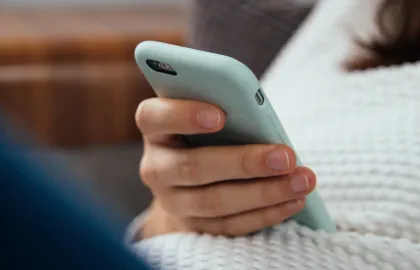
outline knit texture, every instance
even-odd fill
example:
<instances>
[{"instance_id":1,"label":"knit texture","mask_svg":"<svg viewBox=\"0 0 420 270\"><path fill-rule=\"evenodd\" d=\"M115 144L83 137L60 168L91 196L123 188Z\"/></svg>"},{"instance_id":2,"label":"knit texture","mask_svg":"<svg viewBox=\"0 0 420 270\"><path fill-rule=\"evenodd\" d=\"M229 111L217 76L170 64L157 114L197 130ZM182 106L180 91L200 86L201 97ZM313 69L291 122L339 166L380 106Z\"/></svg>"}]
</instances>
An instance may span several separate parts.
<instances>
[{"instance_id":1,"label":"knit texture","mask_svg":"<svg viewBox=\"0 0 420 270\"><path fill-rule=\"evenodd\" d=\"M361 0L326 1L319 5L300 30L274 62L264 77L263 86L304 163L314 169L318 176L318 189L338 227L338 232L333 234L312 231L293 222L288 222L247 237L228 238L184 233L160 236L135 243L132 248L158 269L259 269L263 270L280 269L343 269L387 269L420 269L420 77L420 65L416 64L348 74L342 70L340 64L352 49L350 29L366 19L360 11Z\"/></svg>"}]
</instances>

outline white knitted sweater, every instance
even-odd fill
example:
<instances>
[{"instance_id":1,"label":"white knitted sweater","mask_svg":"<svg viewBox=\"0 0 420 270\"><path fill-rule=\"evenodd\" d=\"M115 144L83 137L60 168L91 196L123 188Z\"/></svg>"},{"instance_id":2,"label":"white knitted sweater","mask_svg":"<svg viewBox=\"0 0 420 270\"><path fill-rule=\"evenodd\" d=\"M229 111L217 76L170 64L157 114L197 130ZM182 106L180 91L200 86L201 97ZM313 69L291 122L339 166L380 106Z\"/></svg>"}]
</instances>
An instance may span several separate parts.
<instances>
[{"instance_id":1,"label":"white knitted sweater","mask_svg":"<svg viewBox=\"0 0 420 270\"><path fill-rule=\"evenodd\" d=\"M138 254L158 269L181 269L185 270L214 269L283 269L354 269L363 270L420 269L420 64L349 74L342 72L339 65L349 48L349 17L359 23L363 20L357 1L351 0L336 1L332 0L321 3L286 49L278 58L264 78L263 85L304 163L314 169L318 176L318 189L338 226L338 232L334 234L315 232L291 222L283 224L248 237L228 238L184 233L160 236L136 243L132 246Z\"/></svg>"}]
</instances>

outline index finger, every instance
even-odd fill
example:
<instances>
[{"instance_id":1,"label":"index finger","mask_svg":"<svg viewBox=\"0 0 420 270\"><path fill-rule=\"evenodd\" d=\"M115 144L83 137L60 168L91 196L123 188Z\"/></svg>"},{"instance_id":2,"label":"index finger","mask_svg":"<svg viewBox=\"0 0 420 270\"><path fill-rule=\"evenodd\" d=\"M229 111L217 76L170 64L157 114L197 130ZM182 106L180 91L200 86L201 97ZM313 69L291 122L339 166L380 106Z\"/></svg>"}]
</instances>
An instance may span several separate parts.
<instances>
[{"instance_id":1,"label":"index finger","mask_svg":"<svg viewBox=\"0 0 420 270\"><path fill-rule=\"evenodd\" d=\"M162 98L152 98L141 102L137 109L135 117L136 123L141 132L146 136L157 134L162 135L182 134L183 135L210 133L216 132L222 129L225 123L226 119L224 112L216 106L202 102L189 100L185 100Z\"/></svg>"}]
</instances>

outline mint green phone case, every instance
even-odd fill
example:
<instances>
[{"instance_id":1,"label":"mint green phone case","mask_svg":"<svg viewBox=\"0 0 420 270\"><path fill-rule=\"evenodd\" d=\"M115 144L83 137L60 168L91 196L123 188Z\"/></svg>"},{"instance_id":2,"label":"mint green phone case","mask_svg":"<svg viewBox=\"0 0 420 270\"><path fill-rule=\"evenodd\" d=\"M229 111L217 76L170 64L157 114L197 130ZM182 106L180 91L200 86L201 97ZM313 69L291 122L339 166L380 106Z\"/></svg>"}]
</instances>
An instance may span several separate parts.
<instances>
[{"instance_id":1,"label":"mint green phone case","mask_svg":"<svg viewBox=\"0 0 420 270\"><path fill-rule=\"evenodd\" d=\"M225 128L216 134L190 136L189 139L195 146L216 145L261 144L285 144L293 148L291 143L269 101L261 88L259 81L250 69L240 62L232 58L221 55L153 41L146 41L139 44L135 51L136 62L148 81L159 96L170 98L196 100L214 104L223 109L227 115L227 120ZM320 229L330 232L335 232L335 226L328 213L321 198L315 190L307 196L306 205L303 211L293 217L294 220L315 230ZM169 65L173 70L168 73L157 72L146 61L155 60ZM303 165L298 157L298 166ZM168 66L164 65L165 71Z\"/></svg>"}]
</instances>

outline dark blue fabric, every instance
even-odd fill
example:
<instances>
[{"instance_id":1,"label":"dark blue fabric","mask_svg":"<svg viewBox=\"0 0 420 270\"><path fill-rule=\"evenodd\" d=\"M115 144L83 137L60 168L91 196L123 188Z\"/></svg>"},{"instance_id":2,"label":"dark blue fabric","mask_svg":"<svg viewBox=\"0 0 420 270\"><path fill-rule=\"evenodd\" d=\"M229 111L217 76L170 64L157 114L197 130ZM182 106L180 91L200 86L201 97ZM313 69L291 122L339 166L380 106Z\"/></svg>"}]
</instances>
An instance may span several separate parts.
<instances>
[{"instance_id":1,"label":"dark blue fabric","mask_svg":"<svg viewBox=\"0 0 420 270\"><path fill-rule=\"evenodd\" d=\"M100 211L81 202L74 194L57 184L61 179L53 179L55 174L49 174L47 167L35 158L31 158L26 149L12 144L0 130L0 241L1 245L0 256L0 269L22 269L63 270L72 269L76 270L87 269L91 270L112 269L149 269L123 245L120 232L116 232L103 217Z\"/></svg>"}]
</instances>

